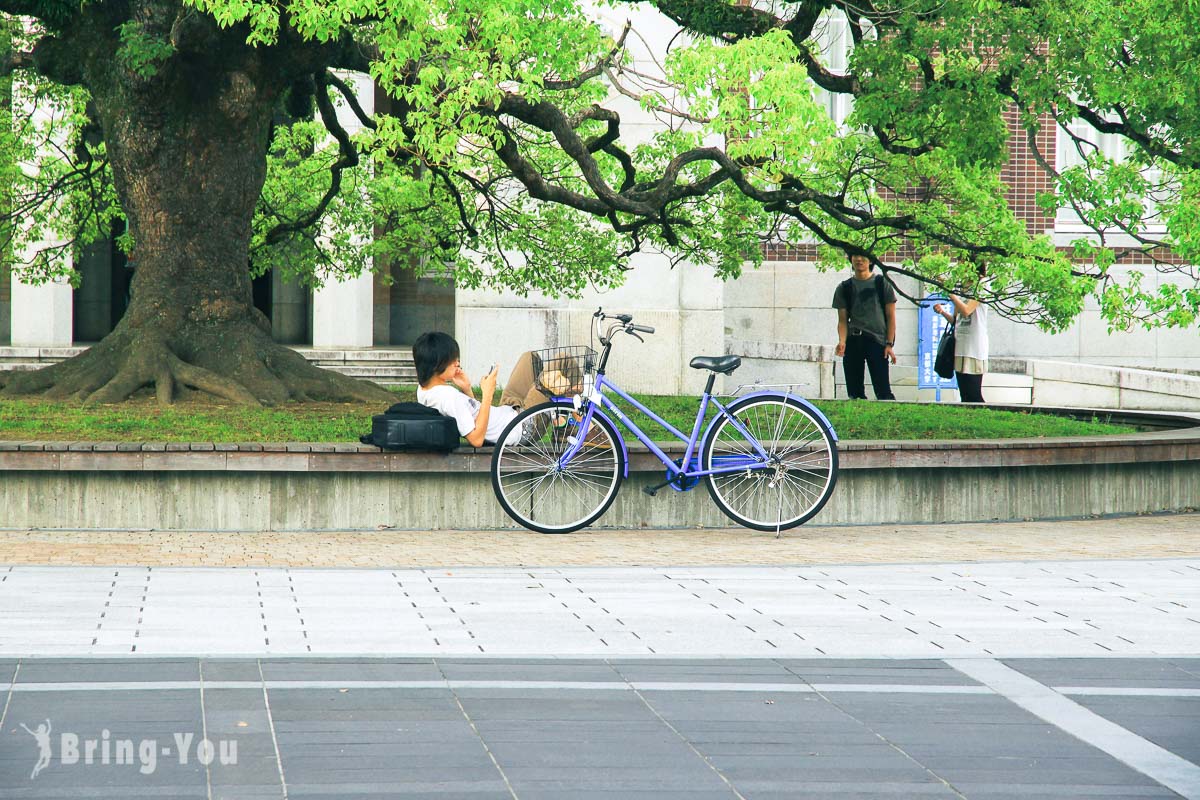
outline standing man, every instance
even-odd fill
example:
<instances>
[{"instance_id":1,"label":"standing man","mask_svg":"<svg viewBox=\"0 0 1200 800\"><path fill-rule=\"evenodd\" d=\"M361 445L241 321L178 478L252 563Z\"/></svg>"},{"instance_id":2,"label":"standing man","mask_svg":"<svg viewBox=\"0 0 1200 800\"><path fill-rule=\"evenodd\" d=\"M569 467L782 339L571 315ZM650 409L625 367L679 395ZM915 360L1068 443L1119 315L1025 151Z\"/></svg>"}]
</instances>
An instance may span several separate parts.
<instances>
[{"instance_id":1,"label":"standing man","mask_svg":"<svg viewBox=\"0 0 1200 800\"><path fill-rule=\"evenodd\" d=\"M849 255L854 275L840 284L835 292L832 306L838 310L838 343L835 353L842 358L848 394L851 399L866 399L864 384L864 366L869 370L875 397L879 400L895 400L890 385L888 365L896 363L896 357L893 350L896 332L896 296L893 288L883 275L873 273L872 264L865 255Z\"/></svg>"}]
</instances>

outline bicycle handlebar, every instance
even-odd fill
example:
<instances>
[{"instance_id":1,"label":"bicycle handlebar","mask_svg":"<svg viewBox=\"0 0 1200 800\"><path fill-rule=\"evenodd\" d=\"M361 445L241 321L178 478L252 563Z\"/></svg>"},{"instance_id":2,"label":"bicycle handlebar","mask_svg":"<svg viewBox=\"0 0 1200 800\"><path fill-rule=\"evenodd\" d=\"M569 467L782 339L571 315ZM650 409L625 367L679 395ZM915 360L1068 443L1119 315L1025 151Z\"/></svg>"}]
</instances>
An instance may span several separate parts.
<instances>
[{"instance_id":1,"label":"bicycle handlebar","mask_svg":"<svg viewBox=\"0 0 1200 800\"><path fill-rule=\"evenodd\" d=\"M593 316L596 321L596 332L599 333L599 325L602 320L615 320L618 324L610 326L607 335L599 335L600 341L606 345L614 330L621 329L627 333L634 334L638 332L649 334L655 333L655 327L633 324L633 316L627 313L617 314L605 314L601 309L597 309Z\"/></svg>"}]
</instances>

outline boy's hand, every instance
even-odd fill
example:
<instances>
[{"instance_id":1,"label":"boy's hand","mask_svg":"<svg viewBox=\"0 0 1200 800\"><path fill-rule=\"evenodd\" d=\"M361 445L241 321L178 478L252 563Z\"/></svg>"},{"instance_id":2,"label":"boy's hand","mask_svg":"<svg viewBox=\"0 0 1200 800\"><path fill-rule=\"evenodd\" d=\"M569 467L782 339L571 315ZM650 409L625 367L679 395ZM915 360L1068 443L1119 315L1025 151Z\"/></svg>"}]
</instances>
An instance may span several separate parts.
<instances>
[{"instance_id":1,"label":"boy's hand","mask_svg":"<svg viewBox=\"0 0 1200 800\"><path fill-rule=\"evenodd\" d=\"M481 380L480 384L483 401L490 404L495 391L498 378L498 367L494 366L492 370Z\"/></svg>"},{"instance_id":2,"label":"boy's hand","mask_svg":"<svg viewBox=\"0 0 1200 800\"><path fill-rule=\"evenodd\" d=\"M897 363L897 358L892 347L886 346L884 350L885 359L889 362L894 365Z\"/></svg>"},{"instance_id":3,"label":"boy's hand","mask_svg":"<svg viewBox=\"0 0 1200 800\"><path fill-rule=\"evenodd\" d=\"M472 394L472 383L465 371L460 367L457 371L452 379L453 383L465 393L471 395Z\"/></svg>"},{"instance_id":4,"label":"boy's hand","mask_svg":"<svg viewBox=\"0 0 1200 800\"><path fill-rule=\"evenodd\" d=\"M835 348L835 357L844 357L846 347L845 343L839 342Z\"/></svg>"}]
</instances>

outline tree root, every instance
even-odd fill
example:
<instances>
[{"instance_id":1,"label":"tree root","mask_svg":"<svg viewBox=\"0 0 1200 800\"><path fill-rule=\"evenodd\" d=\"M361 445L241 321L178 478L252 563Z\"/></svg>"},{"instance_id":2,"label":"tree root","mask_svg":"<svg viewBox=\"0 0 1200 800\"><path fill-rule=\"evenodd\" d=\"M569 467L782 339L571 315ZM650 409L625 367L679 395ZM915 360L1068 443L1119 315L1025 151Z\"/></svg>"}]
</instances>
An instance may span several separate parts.
<instances>
[{"instance_id":1,"label":"tree root","mask_svg":"<svg viewBox=\"0 0 1200 800\"><path fill-rule=\"evenodd\" d=\"M277 405L285 402L352 401L391 403L394 395L376 384L315 367L292 349L274 342L256 328L248 330L243 327L239 330L207 331L180 338L144 332L123 335L120 329L92 348L71 359L38 370L0 376L0 395L37 395L52 399L72 399L90 404L120 403L146 387L152 388L159 403L172 404L181 389L189 389L226 402L248 406ZM186 341L186 347L173 347L170 339Z\"/></svg>"}]
</instances>

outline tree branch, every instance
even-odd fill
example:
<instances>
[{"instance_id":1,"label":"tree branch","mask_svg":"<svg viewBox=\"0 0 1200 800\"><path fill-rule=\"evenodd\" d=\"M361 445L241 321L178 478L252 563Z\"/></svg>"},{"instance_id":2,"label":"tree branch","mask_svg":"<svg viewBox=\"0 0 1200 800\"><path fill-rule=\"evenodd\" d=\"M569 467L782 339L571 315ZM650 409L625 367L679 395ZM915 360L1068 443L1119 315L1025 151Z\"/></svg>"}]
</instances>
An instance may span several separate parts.
<instances>
[{"instance_id":1,"label":"tree branch","mask_svg":"<svg viewBox=\"0 0 1200 800\"><path fill-rule=\"evenodd\" d=\"M329 93L330 82L326 71L322 70L314 75L316 90L315 98L320 116L326 128L339 144L339 158L330 167L330 185L319 203L308 213L299 219L277 225L268 232L264 242L269 246L283 240L290 234L307 229L317 222L340 191L343 170L357 166L359 162L358 152L349 135L340 124Z\"/></svg>"}]
</instances>

